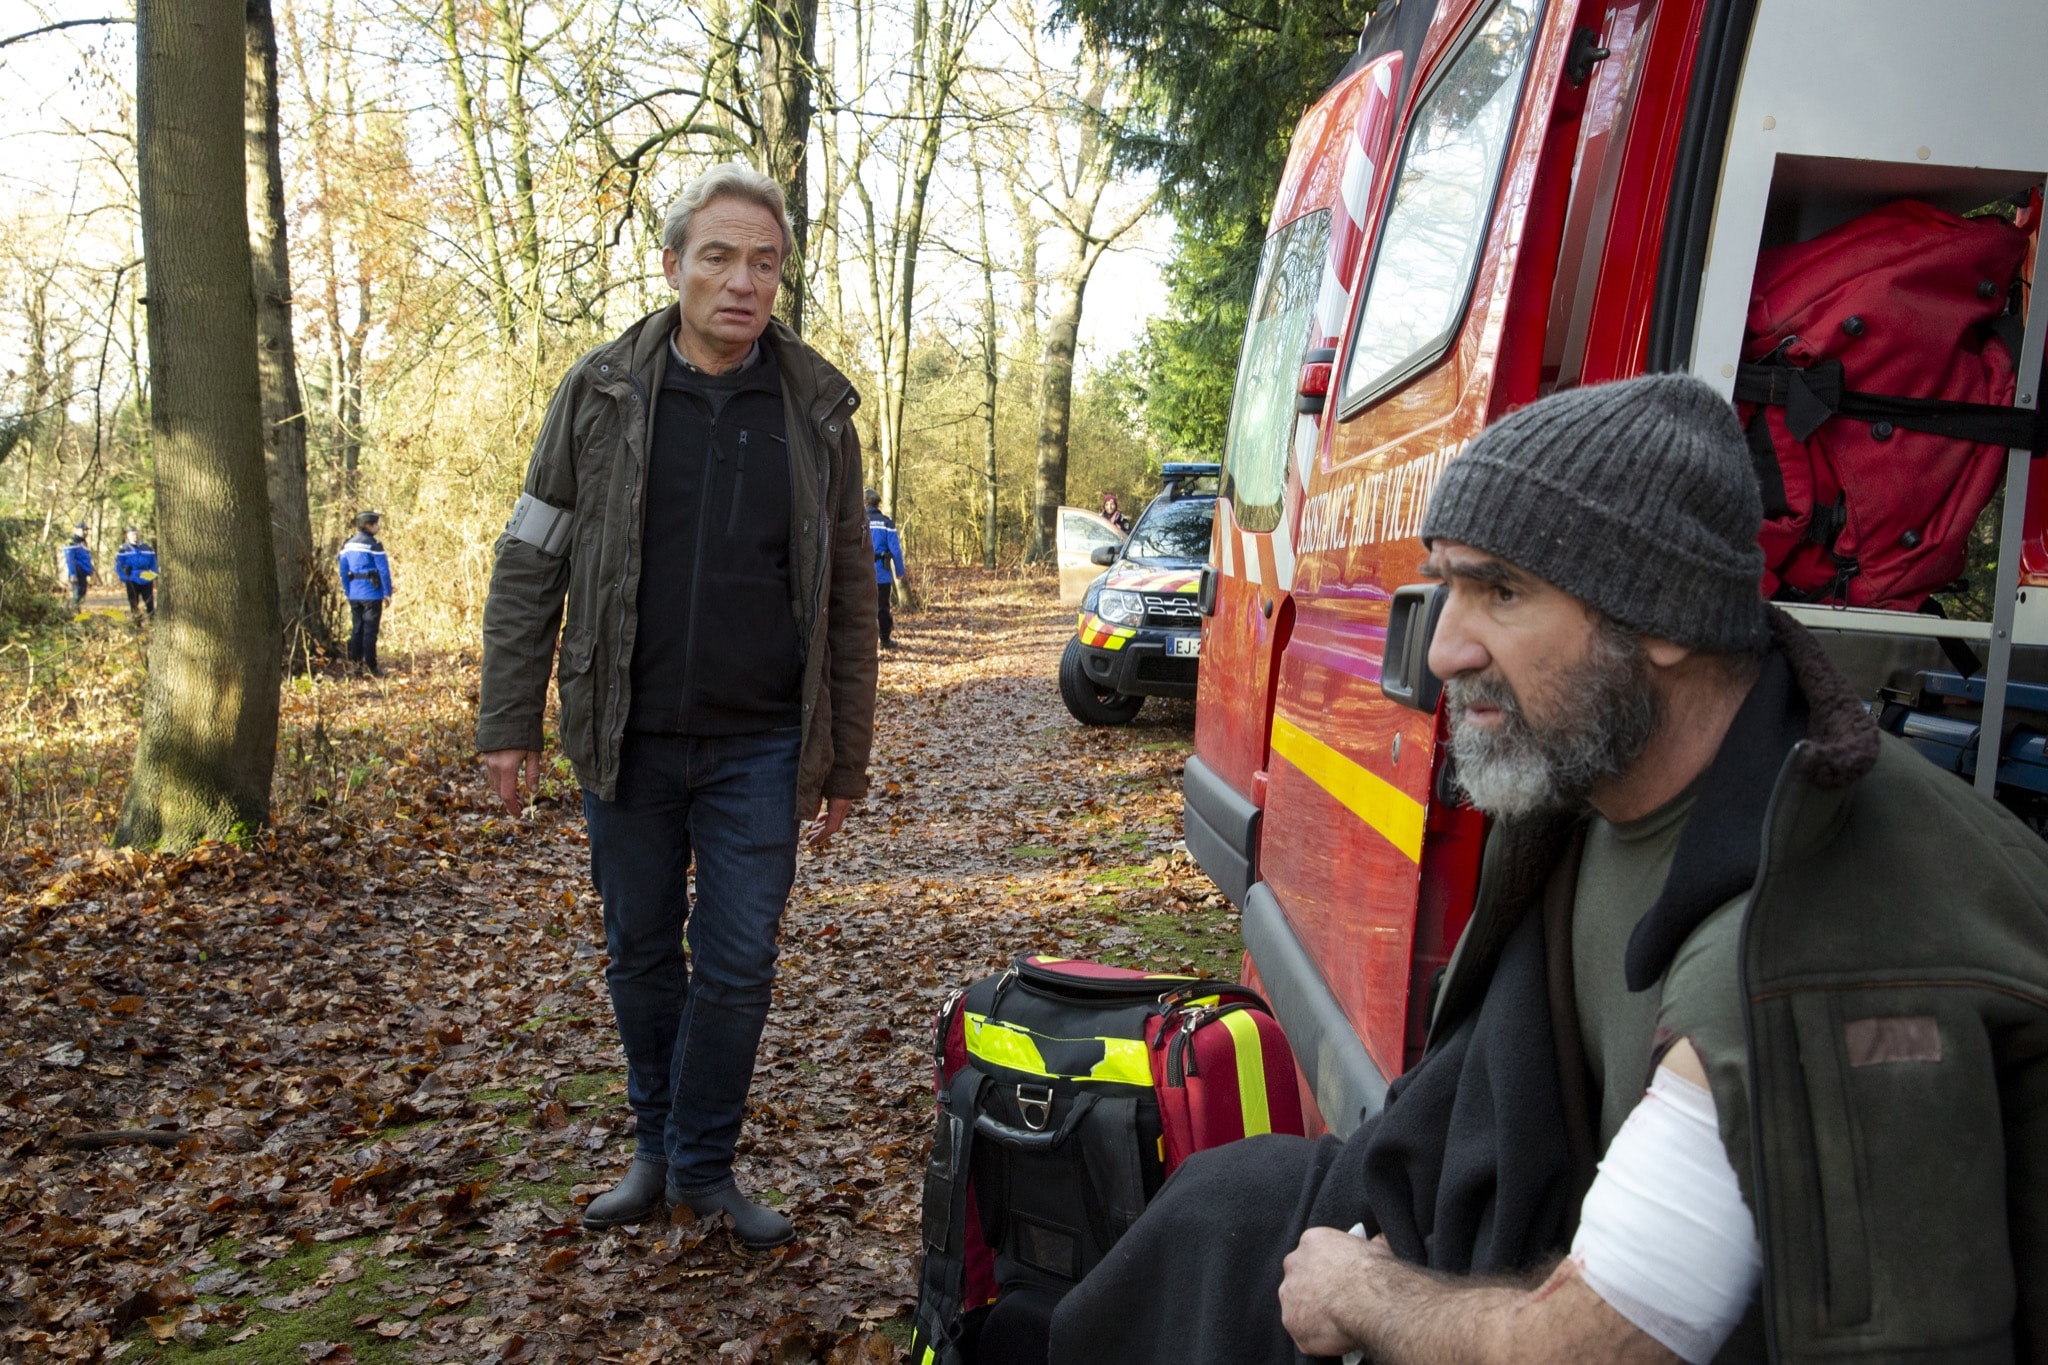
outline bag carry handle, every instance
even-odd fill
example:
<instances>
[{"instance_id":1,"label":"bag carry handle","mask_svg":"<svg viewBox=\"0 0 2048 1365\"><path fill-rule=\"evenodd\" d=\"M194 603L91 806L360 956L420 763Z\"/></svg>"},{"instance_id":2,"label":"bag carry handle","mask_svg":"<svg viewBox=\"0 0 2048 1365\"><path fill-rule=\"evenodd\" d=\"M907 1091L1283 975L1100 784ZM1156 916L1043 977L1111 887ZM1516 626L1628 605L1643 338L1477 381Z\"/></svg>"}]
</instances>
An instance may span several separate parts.
<instances>
[{"instance_id":1,"label":"bag carry handle","mask_svg":"<svg viewBox=\"0 0 2048 1365\"><path fill-rule=\"evenodd\" d=\"M1035 1132L1005 1124L984 1109L976 1114L973 1125L977 1133L1016 1151L1042 1153L1055 1151L1063 1145L1098 1101L1098 1096L1093 1093L1083 1093L1077 1097L1075 1103L1057 1130Z\"/></svg>"}]
</instances>

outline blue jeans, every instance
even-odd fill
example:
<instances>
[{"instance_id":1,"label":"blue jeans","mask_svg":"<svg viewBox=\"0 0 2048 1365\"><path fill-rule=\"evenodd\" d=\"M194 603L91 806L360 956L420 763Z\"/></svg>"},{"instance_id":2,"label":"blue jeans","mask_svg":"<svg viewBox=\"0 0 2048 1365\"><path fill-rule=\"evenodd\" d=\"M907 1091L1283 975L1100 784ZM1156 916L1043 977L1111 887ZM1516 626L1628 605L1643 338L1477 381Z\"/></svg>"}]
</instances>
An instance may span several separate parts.
<instances>
[{"instance_id":1,"label":"blue jeans","mask_svg":"<svg viewBox=\"0 0 2048 1365\"><path fill-rule=\"evenodd\" d=\"M594 881L601 897L610 959L607 979L628 1064L628 1097L637 1117L637 1156L668 1163L671 1193L706 1193L727 1187L756 1055L772 996L779 922L793 882L798 832L795 803L801 733L794 728L726 738L631 733L625 739L615 801L584 794ZM695 858L695 906L691 905L688 873Z\"/></svg>"}]
</instances>

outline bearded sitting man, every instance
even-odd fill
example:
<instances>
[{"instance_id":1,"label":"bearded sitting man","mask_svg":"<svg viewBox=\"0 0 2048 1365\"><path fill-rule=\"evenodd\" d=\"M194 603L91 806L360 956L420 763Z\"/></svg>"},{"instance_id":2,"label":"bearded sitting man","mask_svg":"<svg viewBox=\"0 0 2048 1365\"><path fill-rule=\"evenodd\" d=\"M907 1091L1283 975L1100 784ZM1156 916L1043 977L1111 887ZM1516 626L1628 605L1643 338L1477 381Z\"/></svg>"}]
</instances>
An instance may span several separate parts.
<instances>
[{"instance_id":1,"label":"bearded sitting man","mask_svg":"<svg viewBox=\"0 0 2048 1365\"><path fill-rule=\"evenodd\" d=\"M1493 817L1475 911L1443 983L1422 1061L1391 1088L1385 1109L1345 1142L1263 1136L1195 1157L1053 1317L1052 1362L1281 1362L1343 1355L1375 1361L2048 1360L2048 846L2010 814L1882 732L1810 634L1758 598L1760 499L1741 431L1729 406L1696 379L1665 375L1557 394L1503 418L1446 467L1424 520L1425 569L1447 592L1428 658L1445 689L1457 777L1470 802Z\"/></svg>"}]
</instances>

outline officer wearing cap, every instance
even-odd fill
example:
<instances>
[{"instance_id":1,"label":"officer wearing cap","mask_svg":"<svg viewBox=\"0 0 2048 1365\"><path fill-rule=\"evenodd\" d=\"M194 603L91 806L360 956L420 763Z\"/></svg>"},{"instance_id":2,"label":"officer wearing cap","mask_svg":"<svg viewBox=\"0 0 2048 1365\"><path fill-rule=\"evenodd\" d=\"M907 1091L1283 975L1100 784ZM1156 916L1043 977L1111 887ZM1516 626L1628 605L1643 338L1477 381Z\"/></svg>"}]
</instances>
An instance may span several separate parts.
<instances>
[{"instance_id":1,"label":"officer wearing cap","mask_svg":"<svg viewBox=\"0 0 2048 1365\"><path fill-rule=\"evenodd\" d=\"M882 648L894 648L892 637L893 626L892 595L896 582L907 580L899 532L893 519L880 510L881 497L878 491L871 487L864 490L864 495L877 587L879 643Z\"/></svg>"},{"instance_id":2,"label":"officer wearing cap","mask_svg":"<svg viewBox=\"0 0 2048 1365\"><path fill-rule=\"evenodd\" d=\"M152 618L155 614L154 591L158 575L157 556L153 546L141 539L139 528L130 525L126 530L123 544L116 555L115 568L117 579L125 586L130 614L139 617L145 613Z\"/></svg>"},{"instance_id":3,"label":"officer wearing cap","mask_svg":"<svg viewBox=\"0 0 2048 1365\"><path fill-rule=\"evenodd\" d=\"M355 533L344 543L338 556L339 570L351 614L351 632L347 649L348 662L362 665L373 676L378 675L377 644L383 608L393 594L393 580L386 551L377 536L381 520L380 512L363 510L355 519Z\"/></svg>"},{"instance_id":4,"label":"officer wearing cap","mask_svg":"<svg viewBox=\"0 0 2048 1365\"><path fill-rule=\"evenodd\" d=\"M65 577L69 581L73 613L80 612L90 580L96 577L96 569L91 551L87 544L86 526L82 523L77 526L69 543L65 546L62 557Z\"/></svg>"}]
</instances>

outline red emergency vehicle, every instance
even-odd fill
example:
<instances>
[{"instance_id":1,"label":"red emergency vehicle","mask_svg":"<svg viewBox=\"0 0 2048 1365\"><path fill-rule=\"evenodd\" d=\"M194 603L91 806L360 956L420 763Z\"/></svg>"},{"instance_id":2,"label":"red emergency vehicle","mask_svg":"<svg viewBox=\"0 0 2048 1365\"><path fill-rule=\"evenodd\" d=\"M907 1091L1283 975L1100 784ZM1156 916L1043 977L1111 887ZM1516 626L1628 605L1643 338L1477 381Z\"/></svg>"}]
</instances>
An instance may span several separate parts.
<instances>
[{"instance_id":1,"label":"red emergency vehicle","mask_svg":"<svg viewBox=\"0 0 2048 1365\"><path fill-rule=\"evenodd\" d=\"M1386 0L1364 30L1355 60L1300 122L1279 189L1244 340L1207 578L1195 752L1184 777L1188 847L1243 912L1247 978L1271 999L1301 1062L1306 1100L1341 1134L1379 1107L1387 1084L1419 1056L1430 995L1472 905L1485 825L1446 781L1442 722L1424 662L1430 613L1417 531L1435 477L1490 419L1560 387L1683 368L1732 394L1758 255L1908 196L1957 213L2024 198L2048 180L2048 132L2039 74L2048 68L2048 6L1965 0L1932 7L1899 0ZM1894 728L1960 775L2038 815L2048 791L2048 640L2048 477L2019 449L2006 462L2006 509L1988 622L1825 606L1791 607ZM2018 345L2017 407L2034 407L2045 312L2031 310ZM1956 642L1985 653L1976 678L1952 677ZM2038 232L2020 271L2031 280Z\"/></svg>"}]
</instances>

